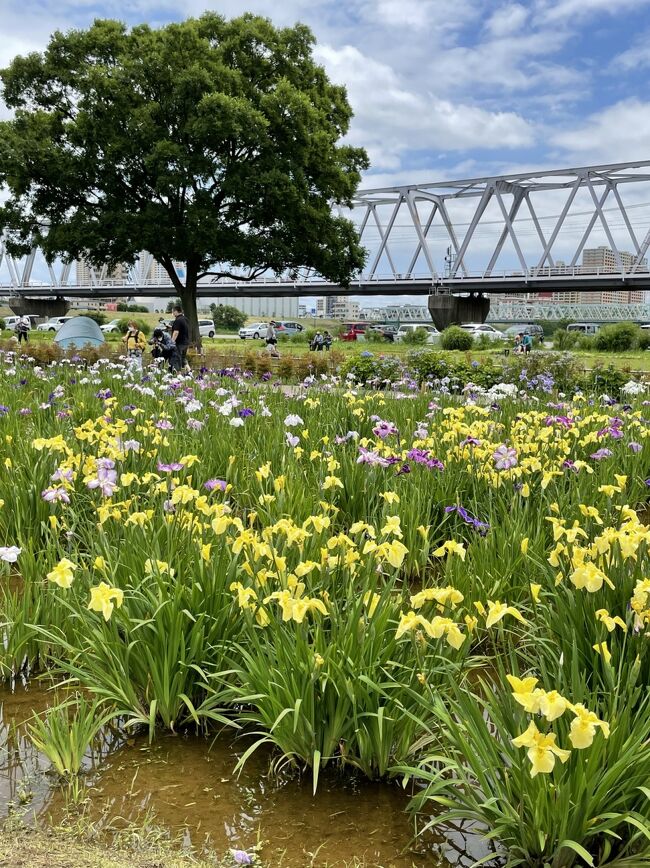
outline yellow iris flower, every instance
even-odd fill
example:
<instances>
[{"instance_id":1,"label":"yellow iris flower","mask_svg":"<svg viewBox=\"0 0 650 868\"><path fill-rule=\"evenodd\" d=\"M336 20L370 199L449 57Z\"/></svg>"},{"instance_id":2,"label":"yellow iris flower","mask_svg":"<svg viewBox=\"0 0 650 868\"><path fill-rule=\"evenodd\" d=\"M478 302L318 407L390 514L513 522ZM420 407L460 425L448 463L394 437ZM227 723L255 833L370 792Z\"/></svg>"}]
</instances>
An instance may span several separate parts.
<instances>
[{"instance_id":1,"label":"yellow iris flower","mask_svg":"<svg viewBox=\"0 0 650 868\"><path fill-rule=\"evenodd\" d=\"M77 568L76 564L64 557L59 562L47 575L47 579L65 590L71 587L74 577L74 572Z\"/></svg>"},{"instance_id":2,"label":"yellow iris flower","mask_svg":"<svg viewBox=\"0 0 650 868\"><path fill-rule=\"evenodd\" d=\"M87 609L102 613L105 621L109 621L115 606L121 607L123 600L123 591L118 588L113 588L101 581L99 585L90 589L91 598Z\"/></svg>"},{"instance_id":3,"label":"yellow iris flower","mask_svg":"<svg viewBox=\"0 0 650 868\"><path fill-rule=\"evenodd\" d=\"M570 751L562 749L555 744L556 737L555 733L544 734L540 732L534 722L531 722L527 730L519 736L511 740L516 747L528 747L527 755L532 764L530 773L533 778L539 773L548 774L553 771L557 757L561 763L566 763L570 756Z\"/></svg>"}]
</instances>

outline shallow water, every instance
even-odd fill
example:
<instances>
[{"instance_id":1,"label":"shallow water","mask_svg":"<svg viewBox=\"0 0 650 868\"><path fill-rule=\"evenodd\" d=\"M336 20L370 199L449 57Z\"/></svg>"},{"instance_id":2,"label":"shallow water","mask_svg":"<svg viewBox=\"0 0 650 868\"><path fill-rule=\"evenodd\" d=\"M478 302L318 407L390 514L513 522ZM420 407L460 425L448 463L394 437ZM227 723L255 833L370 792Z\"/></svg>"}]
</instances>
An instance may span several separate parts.
<instances>
[{"instance_id":1,"label":"shallow water","mask_svg":"<svg viewBox=\"0 0 650 868\"><path fill-rule=\"evenodd\" d=\"M279 780L269 774L270 754L260 749L247 763L239 778L233 771L238 758L248 745L242 740L233 743L231 735L222 735L213 742L186 736L162 736L150 746L144 737L119 742L106 733L100 757L88 758L87 803L89 819L113 828L141 819L151 811L157 824L183 836L185 844L222 854L230 848L249 849L261 842L264 863L289 868L338 868L357 859L370 868L417 868L472 864L470 856L445 848L451 860L440 857L440 842L430 837L413 844L413 829L405 810L408 798L396 785L378 784L326 774L320 778L317 796L312 795L310 777L301 782L293 778ZM55 693L33 683L20 684L0 692L0 810L27 809L27 817L40 821L63 819L66 808L65 794L45 772L49 764L26 739L24 725L34 711L42 711L55 700Z\"/></svg>"}]
</instances>

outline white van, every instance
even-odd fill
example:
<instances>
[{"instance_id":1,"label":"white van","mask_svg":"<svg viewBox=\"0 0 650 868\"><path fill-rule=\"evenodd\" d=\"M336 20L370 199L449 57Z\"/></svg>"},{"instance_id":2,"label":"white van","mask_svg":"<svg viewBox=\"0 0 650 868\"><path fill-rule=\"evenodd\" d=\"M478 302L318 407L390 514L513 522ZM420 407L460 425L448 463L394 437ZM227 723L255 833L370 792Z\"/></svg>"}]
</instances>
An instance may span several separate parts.
<instances>
[{"instance_id":1,"label":"white van","mask_svg":"<svg viewBox=\"0 0 650 868\"><path fill-rule=\"evenodd\" d=\"M594 335L598 332L600 327L598 324L590 323L572 323L567 326L566 330L570 332L578 332L587 335Z\"/></svg>"},{"instance_id":2,"label":"white van","mask_svg":"<svg viewBox=\"0 0 650 868\"><path fill-rule=\"evenodd\" d=\"M210 319L199 319L198 323L199 327L199 333L201 337L215 338L215 328L214 321Z\"/></svg>"},{"instance_id":3,"label":"white van","mask_svg":"<svg viewBox=\"0 0 650 868\"><path fill-rule=\"evenodd\" d=\"M402 342L407 334L411 334L420 328L427 332L427 336L426 343L431 344L436 343L440 337L440 332L434 327L436 326L421 324L402 324L395 334L394 339L395 342Z\"/></svg>"}]
</instances>

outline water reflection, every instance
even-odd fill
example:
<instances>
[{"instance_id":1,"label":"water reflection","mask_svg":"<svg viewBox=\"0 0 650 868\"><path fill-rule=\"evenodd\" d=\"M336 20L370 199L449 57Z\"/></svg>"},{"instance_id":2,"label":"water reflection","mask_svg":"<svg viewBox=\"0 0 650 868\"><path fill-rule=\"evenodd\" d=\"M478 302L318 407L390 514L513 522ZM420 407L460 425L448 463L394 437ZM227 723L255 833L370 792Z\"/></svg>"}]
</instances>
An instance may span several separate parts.
<instances>
[{"instance_id":1,"label":"water reflection","mask_svg":"<svg viewBox=\"0 0 650 868\"><path fill-rule=\"evenodd\" d=\"M262 841L265 862L293 868L304 868L316 853L313 866L339 866L356 858L384 868L416 868L449 864L431 853L432 840L412 844L412 828L404 810L408 798L395 786L372 784L331 774L322 775L316 798L311 794L311 780L278 780L268 774L270 757L261 750L251 758L239 778L232 773L238 758L248 745L242 741L234 743L228 734L211 742L187 736L163 736L150 746L145 738L119 739L107 729L86 762L90 820L110 820L112 826L139 820L150 810L158 823L175 832L183 831L187 842L200 849L207 847L221 854L230 847L247 849ZM36 751L24 732L27 720L64 697L49 685L23 681L0 693L0 800L6 813L28 802L27 819L60 820L66 811L65 794L46 773L49 762Z\"/></svg>"}]
</instances>

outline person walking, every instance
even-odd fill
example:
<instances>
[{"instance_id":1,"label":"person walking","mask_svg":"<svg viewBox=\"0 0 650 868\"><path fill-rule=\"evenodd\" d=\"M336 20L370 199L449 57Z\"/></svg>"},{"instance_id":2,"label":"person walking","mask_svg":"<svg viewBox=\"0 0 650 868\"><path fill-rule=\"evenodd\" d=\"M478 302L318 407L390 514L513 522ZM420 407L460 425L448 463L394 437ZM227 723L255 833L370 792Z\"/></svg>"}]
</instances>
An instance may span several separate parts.
<instances>
[{"instance_id":1,"label":"person walking","mask_svg":"<svg viewBox=\"0 0 650 868\"><path fill-rule=\"evenodd\" d=\"M326 329L323 333L323 345L325 350L330 351L333 340L332 335Z\"/></svg>"},{"instance_id":2,"label":"person walking","mask_svg":"<svg viewBox=\"0 0 650 868\"><path fill-rule=\"evenodd\" d=\"M143 353L146 346L146 339L144 334L140 329L136 321L129 321L127 331L123 339L126 346L127 354L130 364L142 370L143 364Z\"/></svg>"},{"instance_id":3,"label":"person walking","mask_svg":"<svg viewBox=\"0 0 650 868\"><path fill-rule=\"evenodd\" d=\"M522 336L522 342L523 352L526 354L530 353L532 349L533 343L532 334L527 333Z\"/></svg>"},{"instance_id":4,"label":"person walking","mask_svg":"<svg viewBox=\"0 0 650 868\"><path fill-rule=\"evenodd\" d=\"M21 316L19 320L16 322L15 331L19 345L23 340L25 343L29 343L29 331L31 327L31 324L29 320L26 316Z\"/></svg>"},{"instance_id":5,"label":"person walking","mask_svg":"<svg viewBox=\"0 0 650 868\"><path fill-rule=\"evenodd\" d=\"M277 346L277 339L276 324L273 320L268 323L265 339L267 349L270 355L275 358L279 358L280 356Z\"/></svg>"},{"instance_id":6,"label":"person walking","mask_svg":"<svg viewBox=\"0 0 650 868\"><path fill-rule=\"evenodd\" d=\"M323 336L320 331L317 331L314 336L311 346L311 350L320 352L323 348Z\"/></svg>"},{"instance_id":7,"label":"person walking","mask_svg":"<svg viewBox=\"0 0 650 868\"><path fill-rule=\"evenodd\" d=\"M174 319L171 327L172 331L171 338L175 346L175 352L170 365L172 370L180 371L189 369L187 358L187 351L189 347L189 323L183 313L182 307L176 303L172 309Z\"/></svg>"}]
</instances>

